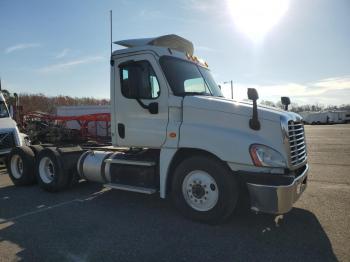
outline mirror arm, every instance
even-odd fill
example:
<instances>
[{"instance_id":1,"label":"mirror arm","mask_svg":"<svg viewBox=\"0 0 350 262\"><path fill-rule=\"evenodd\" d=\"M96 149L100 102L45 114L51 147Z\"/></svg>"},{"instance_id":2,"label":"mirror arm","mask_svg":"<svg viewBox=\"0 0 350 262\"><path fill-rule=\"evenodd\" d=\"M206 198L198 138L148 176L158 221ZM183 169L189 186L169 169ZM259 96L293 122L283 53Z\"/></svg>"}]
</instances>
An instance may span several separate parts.
<instances>
[{"instance_id":1,"label":"mirror arm","mask_svg":"<svg viewBox=\"0 0 350 262\"><path fill-rule=\"evenodd\" d=\"M149 109L149 106L145 104L138 98L136 98L136 100L143 109Z\"/></svg>"},{"instance_id":2,"label":"mirror arm","mask_svg":"<svg viewBox=\"0 0 350 262\"><path fill-rule=\"evenodd\" d=\"M257 104L256 100L253 100L253 113L252 117L249 121L249 125L251 129L256 130L260 130L260 120L259 122L258 117Z\"/></svg>"}]
</instances>

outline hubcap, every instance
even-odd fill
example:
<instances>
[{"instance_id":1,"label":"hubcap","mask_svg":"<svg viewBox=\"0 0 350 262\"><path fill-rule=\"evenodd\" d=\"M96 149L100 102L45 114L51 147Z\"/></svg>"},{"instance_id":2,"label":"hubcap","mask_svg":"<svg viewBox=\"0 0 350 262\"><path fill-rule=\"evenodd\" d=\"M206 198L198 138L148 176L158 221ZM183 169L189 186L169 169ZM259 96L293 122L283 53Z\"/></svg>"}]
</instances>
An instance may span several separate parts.
<instances>
[{"instance_id":1,"label":"hubcap","mask_svg":"<svg viewBox=\"0 0 350 262\"><path fill-rule=\"evenodd\" d=\"M22 158L18 155L13 155L11 159L11 171L13 176L17 179L21 178L23 174L23 163Z\"/></svg>"},{"instance_id":2,"label":"hubcap","mask_svg":"<svg viewBox=\"0 0 350 262\"><path fill-rule=\"evenodd\" d=\"M54 179L55 175L55 170L54 165L50 158L46 157L44 157L40 160L39 167L39 174L42 181L47 184L51 183Z\"/></svg>"},{"instance_id":3,"label":"hubcap","mask_svg":"<svg viewBox=\"0 0 350 262\"><path fill-rule=\"evenodd\" d=\"M217 203L219 197L219 193L217 185L215 179L211 175L204 171L200 170L195 170L186 175L182 185L182 190L184 198L188 205L194 209L198 211L208 211L214 207Z\"/></svg>"}]
</instances>

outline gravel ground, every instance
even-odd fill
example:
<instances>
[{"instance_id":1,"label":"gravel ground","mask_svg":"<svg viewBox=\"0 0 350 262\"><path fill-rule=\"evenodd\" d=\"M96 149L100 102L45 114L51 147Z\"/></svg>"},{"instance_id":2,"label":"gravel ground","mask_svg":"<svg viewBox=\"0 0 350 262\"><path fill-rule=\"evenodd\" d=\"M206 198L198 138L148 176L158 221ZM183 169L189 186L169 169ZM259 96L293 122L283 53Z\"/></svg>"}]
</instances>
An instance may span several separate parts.
<instances>
[{"instance_id":1,"label":"gravel ground","mask_svg":"<svg viewBox=\"0 0 350 262\"><path fill-rule=\"evenodd\" d=\"M308 188L292 210L281 219L268 215L248 213L235 216L226 225L210 226L186 220L176 212L168 200L162 200L157 196L147 196L139 194L105 189L99 185L82 182L74 189L56 194L52 194L42 191L36 186L15 188L6 174L5 170L0 171L0 261L152 261L324 261L350 261L350 243L350 125L334 125L332 126L307 126L306 130L309 154L310 171Z\"/></svg>"}]
</instances>

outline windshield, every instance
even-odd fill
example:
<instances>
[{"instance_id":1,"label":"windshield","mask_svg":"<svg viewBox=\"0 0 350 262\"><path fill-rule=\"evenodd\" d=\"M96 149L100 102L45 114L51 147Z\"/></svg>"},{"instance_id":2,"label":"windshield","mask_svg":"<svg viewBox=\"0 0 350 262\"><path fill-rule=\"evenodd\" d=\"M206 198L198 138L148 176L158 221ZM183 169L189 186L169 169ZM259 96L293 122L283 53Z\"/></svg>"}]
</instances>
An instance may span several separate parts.
<instances>
[{"instance_id":1,"label":"windshield","mask_svg":"<svg viewBox=\"0 0 350 262\"><path fill-rule=\"evenodd\" d=\"M5 118L9 117L9 115L6 105L3 101L0 101L0 118Z\"/></svg>"},{"instance_id":2,"label":"windshield","mask_svg":"<svg viewBox=\"0 0 350 262\"><path fill-rule=\"evenodd\" d=\"M190 62L167 56L165 56L160 59L160 63L163 70L170 86L174 94L178 96L193 95L199 95L216 96L221 97L223 96L219 88L212 77L209 70Z\"/></svg>"}]
</instances>

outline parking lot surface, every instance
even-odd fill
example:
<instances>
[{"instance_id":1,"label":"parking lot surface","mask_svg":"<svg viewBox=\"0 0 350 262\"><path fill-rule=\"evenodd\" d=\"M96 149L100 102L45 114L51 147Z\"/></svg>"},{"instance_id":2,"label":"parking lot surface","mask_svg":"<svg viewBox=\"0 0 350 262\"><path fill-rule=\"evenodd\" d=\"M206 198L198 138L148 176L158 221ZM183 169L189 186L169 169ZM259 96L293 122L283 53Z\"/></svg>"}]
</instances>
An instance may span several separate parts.
<instances>
[{"instance_id":1,"label":"parking lot surface","mask_svg":"<svg viewBox=\"0 0 350 262\"><path fill-rule=\"evenodd\" d=\"M225 225L211 226L186 220L175 210L169 200L162 200L156 195L148 196L140 194L106 189L97 184L82 182L76 187L61 193L46 193L36 186L24 187L14 187L4 170L0 171L0 261L14 261L18 260L31 261L338 261L350 261L350 125L334 125L330 126L306 126L310 169L308 187L293 209L282 218L261 214L245 213L236 215Z\"/></svg>"}]
</instances>

